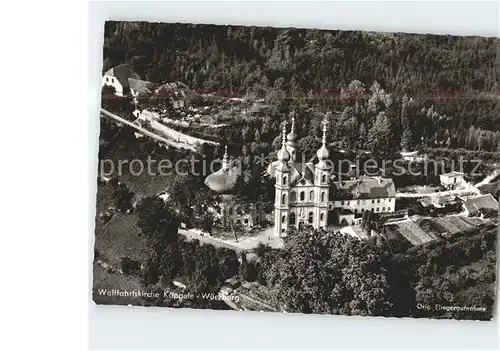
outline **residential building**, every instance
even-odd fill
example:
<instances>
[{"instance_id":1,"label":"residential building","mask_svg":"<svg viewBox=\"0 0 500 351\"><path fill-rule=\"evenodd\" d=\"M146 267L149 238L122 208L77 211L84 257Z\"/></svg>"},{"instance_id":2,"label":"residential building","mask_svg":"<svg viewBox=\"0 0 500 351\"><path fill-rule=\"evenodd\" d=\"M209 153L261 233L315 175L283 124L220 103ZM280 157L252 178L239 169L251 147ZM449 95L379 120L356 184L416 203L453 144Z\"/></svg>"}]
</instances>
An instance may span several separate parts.
<instances>
[{"instance_id":1,"label":"residential building","mask_svg":"<svg viewBox=\"0 0 500 351\"><path fill-rule=\"evenodd\" d=\"M466 185L464 178L464 173L455 171L453 171L448 173L442 174L440 176L440 180L441 184L444 188L448 190L452 190L463 187L465 185Z\"/></svg>"},{"instance_id":2,"label":"residential building","mask_svg":"<svg viewBox=\"0 0 500 351\"><path fill-rule=\"evenodd\" d=\"M499 207L498 202L490 193L485 195L481 195L474 197L470 198L463 203L463 209L467 215L476 215L480 214L481 210L487 209L494 210L498 211Z\"/></svg>"},{"instance_id":3,"label":"residential building","mask_svg":"<svg viewBox=\"0 0 500 351\"><path fill-rule=\"evenodd\" d=\"M143 82L140 77L133 69L129 64L122 64L112 68L105 72L102 78L102 86L106 86L105 85L114 87L115 91L115 95L120 96L124 96L128 95L131 91L130 86L130 79L132 79L132 84L134 88L139 89L140 84L137 83L137 81Z\"/></svg>"}]
</instances>

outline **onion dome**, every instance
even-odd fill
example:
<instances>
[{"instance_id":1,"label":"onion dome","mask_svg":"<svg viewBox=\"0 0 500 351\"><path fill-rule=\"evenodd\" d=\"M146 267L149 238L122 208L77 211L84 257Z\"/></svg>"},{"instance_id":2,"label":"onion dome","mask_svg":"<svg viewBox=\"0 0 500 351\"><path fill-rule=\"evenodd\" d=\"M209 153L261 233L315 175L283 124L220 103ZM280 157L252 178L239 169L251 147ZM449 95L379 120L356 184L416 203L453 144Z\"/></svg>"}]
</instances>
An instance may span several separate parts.
<instances>
[{"instance_id":1,"label":"onion dome","mask_svg":"<svg viewBox=\"0 0 500 351\"><path fill-rule=\"evenodd\" d=\"M238 167L230 167L229 164L227 150L227 145L223 159L223 163L222 168L206 177L204 184L212 190L222 195L229 194L233 191L236 185L238 178L241 173Z\"/></svg>"},{"instance_id":2,"label":"onion dome","mask_svg":"<svg viewBox=\"0 0 500 351\"><path fill-rule=\"evenodd\" d=\"M329 152L326 146L326 120L324 120L323 123L323 130L322 145L319 150L318 148L317 155L318 159L321 161L325 160L329 158Z\"/></svg>"},{"instance_id":3,"label":"onion dome","mask_svg":"<svg viewBox=\"0 0 500 351\"><path fill-rule=\"evenodd\" d=\"M290 154L287 149L286 146L286 129L285 124L283 124L282 141L282 146L277 155L279 161L286 163L290 160Z\"/></svg>"},{"instance_id":4,"label":"onion dome","mask_svg":"<svg viewBox=\"0 0 500 351\"><path fill-rule=\"evenodd\" d=\"M289 134L287 136L287 145L294 146L297 139L297 135L294 130L294 126L295 122L294 113L292 113L291 126L291 130Z\"/></svg>"}]
</instances>

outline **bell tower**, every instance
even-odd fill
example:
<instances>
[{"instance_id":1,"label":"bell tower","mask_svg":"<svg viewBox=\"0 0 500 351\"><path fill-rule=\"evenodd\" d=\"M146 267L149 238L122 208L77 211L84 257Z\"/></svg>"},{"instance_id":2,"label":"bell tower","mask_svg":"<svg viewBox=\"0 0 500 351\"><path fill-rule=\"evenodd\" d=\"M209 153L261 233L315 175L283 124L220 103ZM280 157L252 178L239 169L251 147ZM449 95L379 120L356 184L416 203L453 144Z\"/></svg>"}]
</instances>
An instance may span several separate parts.
<instances>
[{"instance_id":1,"label":"bell tower","mask_svg":"<svg viewBox=\"0 0 500 351\"><path fill-rule=\"evenodd\" d=\"M323 119L323 129L322 146L318 149L317 154L318 162L315 166L314 177L314 182L316 193L314 207L313 227L317 229L321 228L325 229L327 228L328 206L329 195L330 177L329 152L326 146L327 118Z\"/></svg>"},{"instance_id":2,"label":"bell tower","mask_svg":"<svg viewBox=\"0 0 500 351\"><path fill-rule=\"evenodd\" d=\"M291 162L295 162L297 157L296 153L297 147L297 135L295 132L295 113L293 110L290 115L291 115L291 130L287 137L286 147L290 154Z\"/></svg>"},{"instance_id":3,"label":"bell tower","mask_svg":"<svg viewBox=\"0 0 500 351\"><path fill-rule=\"evenodd\" d=\"M276 236L280 237L285 235L288 229L289 217L288 219L289 211L290 176L291 169L288 163L290 160L290 154L286 146L286 126L284 121L283 125L282 136L282 146L277 155L278 160L275 171L276 171L275 196L275 223L274 228Z\"/></svg>"}]
</instances>

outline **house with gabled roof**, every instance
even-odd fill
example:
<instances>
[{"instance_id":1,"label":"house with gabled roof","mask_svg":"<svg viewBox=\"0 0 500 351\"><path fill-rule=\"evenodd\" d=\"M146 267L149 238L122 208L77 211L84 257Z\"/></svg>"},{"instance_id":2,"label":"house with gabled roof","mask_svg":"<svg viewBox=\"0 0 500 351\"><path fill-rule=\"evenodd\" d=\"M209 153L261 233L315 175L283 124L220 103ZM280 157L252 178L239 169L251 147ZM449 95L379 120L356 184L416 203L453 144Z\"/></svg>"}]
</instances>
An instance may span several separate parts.
<instances>
[{"instance_id":1,"label":"house with gabled roof","mask_svg":"<svg viewBox=\"0 0 500 351\"><path fill-rule=\"evenodd\" d=\"M115 95L120 96L126 96L132 93L136 93L148 91L150 87L151 83L142 80L140 76L134 71L131 65L127 64L122 64L112 68L105 72L102 78L102 86L112 86L115 90Z\"/></svg>"},{"instance_id":2,"label":"house with gabled roof","mask_svg":"<svg viewBox=\"0 0 500 351\"><path fill-rule=\"evenodd\" d=\"M490 194L481 195L467 199L463 204L464 212L468 215L476 215L481 213L481 211L486 209L491 210L498 211L499 207L498 201Z\"/></svg>"}]
</instances>

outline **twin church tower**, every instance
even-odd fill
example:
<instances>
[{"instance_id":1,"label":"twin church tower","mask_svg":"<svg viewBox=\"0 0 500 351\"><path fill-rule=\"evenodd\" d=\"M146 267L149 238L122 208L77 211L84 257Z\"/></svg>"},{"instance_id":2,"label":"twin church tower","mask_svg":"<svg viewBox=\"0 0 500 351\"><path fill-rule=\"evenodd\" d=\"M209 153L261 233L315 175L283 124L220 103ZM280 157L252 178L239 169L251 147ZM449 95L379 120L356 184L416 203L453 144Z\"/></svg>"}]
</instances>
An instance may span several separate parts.
<instances>
[{"instance_id":1,"label":"twin church tower","mask_svg":"<svg viewBox=\"0 0 500 351\"><path fill-rule=\"evenodd\" d=\"M282 139L282 144L277 156L277 160L270 164L267 171L272 177L276 178L275 189L275 200L274 211L275 215L274 234L281 237L292 227L298 228L304 223L310 225L317 229L321 228L326 229L328 224L328 211L330 180L329 152L326 146L327 121L323 120L323 131L322 144L316 154L318 160L316 164L309 162L298 162L297 157L297 136L295 132L295 119L292 114L290 133L286 134L286 126L283 122Z\"/></svg>"}]
</instances>

